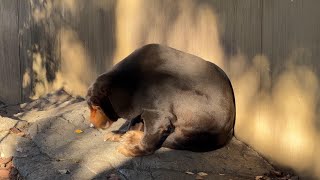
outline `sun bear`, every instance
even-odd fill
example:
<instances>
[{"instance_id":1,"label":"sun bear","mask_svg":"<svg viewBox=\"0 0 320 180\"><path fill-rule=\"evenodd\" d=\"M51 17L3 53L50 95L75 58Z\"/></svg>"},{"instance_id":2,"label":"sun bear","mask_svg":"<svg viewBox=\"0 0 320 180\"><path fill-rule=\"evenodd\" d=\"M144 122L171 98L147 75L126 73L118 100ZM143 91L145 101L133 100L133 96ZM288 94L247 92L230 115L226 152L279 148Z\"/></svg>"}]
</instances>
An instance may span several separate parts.
<instances>
[{"instance_id":1,"label":"sun bear","mask_svg":"<svg viewBox=\"0 0 320 180\"><path fill-rule=\"evenodd\" d=\"M127 120L127 128L106 135L104 140L121 141L122 145L118 146L118 151L127 156L141 156L151 154L161 147L197 151L209 151L225 145L232 136L236 113L233 89L229 79L223 70L216 65L193 55L159 44L149 44L138 49L117 64L109 71L99 76L89 88L86 99L90 109L90 121L97 128L107 129L118 119L123 118ZM131 130L132 126L140 126L136 130Z\"/></svg>"}]
</instances>

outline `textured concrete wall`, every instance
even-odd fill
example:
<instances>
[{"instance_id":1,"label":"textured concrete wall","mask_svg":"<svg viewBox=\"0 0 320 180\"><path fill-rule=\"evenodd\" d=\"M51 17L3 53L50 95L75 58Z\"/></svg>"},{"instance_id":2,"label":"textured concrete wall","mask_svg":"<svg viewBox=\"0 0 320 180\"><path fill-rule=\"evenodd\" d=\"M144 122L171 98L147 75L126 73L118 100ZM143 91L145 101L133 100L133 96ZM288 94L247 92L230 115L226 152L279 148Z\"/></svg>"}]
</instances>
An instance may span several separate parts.
<instances>
[{"instance_id":1,"label":"textured concrete wall","mask_svg":"<svg viewBox=\"0 0 320 180\"><path fill-rule=\"evenodd\" d=\"M24 1L1 1L0 12L1 32L0 36L1 88L0 99L14 102L38 97L52 90L62 87L74 94L83 95L91 81L99 74L105 71L137 48L148 43L161 43L199 56L220 65L231 78L235 90L237 107L236 136L275 162L291 167L302 173L320 176L320 160L316 155L320 148L319 138L320 134L319 105L319 77L320 69L319 56L320 40L319 1L315 0L306 1L300 0L246 0L242 1L232 0L201 0L197 1L187 0L182 1L136 0L132 1L122 0L113 1L105 0L68 0L44 1L34 0ZM20 36L14 36L18 31Z\"/></svg>"}]
</instances>

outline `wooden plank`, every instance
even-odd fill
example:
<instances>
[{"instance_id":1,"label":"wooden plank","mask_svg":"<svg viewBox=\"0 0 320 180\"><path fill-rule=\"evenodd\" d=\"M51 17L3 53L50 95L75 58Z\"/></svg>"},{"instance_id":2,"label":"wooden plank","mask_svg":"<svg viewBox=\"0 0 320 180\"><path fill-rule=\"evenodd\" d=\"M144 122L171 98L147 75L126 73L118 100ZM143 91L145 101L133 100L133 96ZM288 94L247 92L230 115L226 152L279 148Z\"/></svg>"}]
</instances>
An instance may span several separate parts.
<instances>
[{"instance_id":1,"label":"wooden plank","mask_svg":"<svg viewBox=\"0 0 320 180\"><path fill-rule=\"evenodd\" d=\"M56 10L51 1L30 0L31 4L32 21L31 30L31 37L32 69L31 86L32 90L31 97L36 98L47 93L52 90L51 86L55 79L60 66L60 61L59 40L57 37L57 30L60 26L60 22L59 15ZM27 97L27 94L24 95Z\"/></svg>"},{"instance_id":2,"label":"wooden plank","mask_svg":"<svg viewBox=\"0 0 320 180\"><path fill-rule=\"evenodd\" d=\"M22 96L22 101L25 101L29 99L29 97L32 93L32 84L33 80L32 65L32 58L31 54L32 50L31 45L31 28L32 24L31 9L30 1L23 0L19 0L18 2L19 10L19 49L21 74Z\"/></svg>"},{"instance_id":3,"label":"wooden plank","mask_svg":"<svg viewBox=\"0 0 320 180\"><path fill-rule=\"evenodd\" d=\"M320 33L320 20L319 22L320 13L319 9L320 5L320 1L316 0L310 0L306 1L300 0L283 0L279 1L275 0L270 1L266 0L264 1L263 20L263 53L267 55L270 58L273 78L279 74L283 69L288 58L294 58L295 63L302 65L309 65L319 76L320 64Z\"/></svg>"},{"instance_id":4,"label":"wooden plank","mask_svg":"<svg viewBox=\"0 0 320 180\"><path fill-rule=\"evenodd\" d=\"M0 55L0 101L4 101L6 103L10 104L14 104L20 102L21 98L21 82L19 57L18 34L18 14L17 9L18 11L17 1L9 0L2 0L0 3Z\"/></svg>"},{"instance_id":5,"label":"wooden plank","mask_svg":"<svg viewBox=\"0 0 320 180\"><path fill-rule=\"evenodd\" d=\"M218 16L218 23L219 32L221 36L221 42L227 56L231 56L240 53L247 56L250 61L256 55L261 53L261 17L262 0L246 0L242 1L234 0L214 0L212 1L207 1L207 3L211 4L213 8Z\"/></svg>"},{"instance_id":6,"label":"wooden plank","mask_svg":"<svg viewBox=\"0 0 320 180\"><path fill-rule=\"evenodd\" d=\"M83 47L85 52L82 52L82 55L86 55L86 57L81 57L81 59L85 59L92 69L88 70L89 67L85 67L86 69L86 76L91 77L95 77L100 74L104 72L112 66L113 59L114 53L116 47L115 40L115 10L116 0L96 0L88 1L84 0L80 0L72 7L68 6L67 2L63 2L64 4L63 18L63 22L65 22L62 27L67 29L77 38L79 46Z\"/></svg>"},{"instance_id":7,"label":"wooden plank","mask_svg":"<svg viewBox=\"0 0 320 180\"><path fill-rule=\"evenodd\" d=\"M112 66L113 59L114 53L116 47L115 36L115 13L116 7L115 9L116 1L114 0L93 0L93 7L91 13L91 19L94 19L92 26L93 30L92 37L89 37L92 43L91 54L95 54L94 55L96 62L96 69L98 74L106 72L106 70Z\"/></svg>"},{"instance_id":8,"label":"wooden plank","mask_svg":"<svg viewBox=\"0 0 320 180\"><path fill-rule=\"evenodd\" d=\"M271 76L271 90L269 91L272 103L266 104L261 110L265 115L268 111L269 118L261 116L261 122L270 126L263 127L265 131L270 132L268 136L261 137L259 142L266 142L265 147L258 150L272 157L276 162L280 162L302 172L306 175L315 175L320 178L320 171L313 171L320 167L318 155L319 153L320 142L318 137L320 132L320 121L319 117L320 109L319 97L320 71L320 20L320 13L319 9L320 5L320 1L316 0L263 0L263 42L262 47L263 53L268 57L270 64L270 68L268 72ZM314 179L310 177L308 179Z\"/></svg>"}]
</instances>

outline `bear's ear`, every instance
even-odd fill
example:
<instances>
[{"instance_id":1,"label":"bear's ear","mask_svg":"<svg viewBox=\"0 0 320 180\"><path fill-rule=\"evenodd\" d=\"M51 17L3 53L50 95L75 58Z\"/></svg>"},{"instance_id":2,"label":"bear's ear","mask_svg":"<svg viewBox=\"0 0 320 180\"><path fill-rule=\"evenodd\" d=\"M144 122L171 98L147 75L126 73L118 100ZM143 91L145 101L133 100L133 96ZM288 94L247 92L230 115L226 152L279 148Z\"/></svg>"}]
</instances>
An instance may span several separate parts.
<instances>
[{"instance_id":1,"label":"bear's ear","mask_svg":"<svg viewBox=\"0 0 320 180\"><path fill-rule=\"evenodd\" d=\"M88 97L92 96L92 91L93 87L91 86L90 86L87 91L86 97Z\"/></svg>"},{"instance_id":2,"label":"bear's ear","mask_svg":"<svg viewBox=\"0 0 320 180\"><path fill-rule=\"evenodd\" d=\"M102 95L107 97L107 95L108 97L110 92L109 89L106 87L104 86L100 88L100 92Z\"/></svg>"},{"instance_id":3,"label":"bear's ear","mask_svg":"<svg viewBox=\"0 0 320 180\"><path fill-rule=\"evenodd\" d=\"M91 92L91 96L96 96L103 99L104 98L108 96L109 96L110 92L110 90L108 84L108 83L102 81L98 81L96 82L92 85Z\"/></svg>"},{"instance_id":4,"label":"bear's ear","mask_svg":"<svg viewBox=\"0 0 320 180\"><path fill-rule=\"evenodd\" d=\"M90 96L87 100L87 101L90 107L91 105L92 109L94 107L98 107L99 104L100 106L100 101L98 97L94 96Z\"/></svg>"}]
</instances>

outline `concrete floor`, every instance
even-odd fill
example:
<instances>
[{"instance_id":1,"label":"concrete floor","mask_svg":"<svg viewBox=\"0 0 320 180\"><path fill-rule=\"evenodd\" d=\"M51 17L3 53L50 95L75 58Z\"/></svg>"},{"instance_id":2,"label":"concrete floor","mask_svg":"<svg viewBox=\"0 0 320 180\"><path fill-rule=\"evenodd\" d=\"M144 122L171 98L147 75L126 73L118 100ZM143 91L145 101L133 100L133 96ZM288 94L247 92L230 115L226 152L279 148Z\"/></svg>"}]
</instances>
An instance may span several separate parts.
<instances>
[{"instance_id":1,"label":"concrete floor","mask_svg":"<svg viewBox=\"0 0 320 180\"><path fill-rule=\"evenodd\" d=\"M116 151L116 147L120 144L113 142L103 142L103 136L107 131L100 131L89 127L88 117L89 113L86 103L80 98L76 98L72 97L61 90L61 91L51 94L32 102L13 107L6 107L2 109L0 120L0 149L2 158L13 156L13 163L22 178L35 180L41 179L140 179L227 179L268 179L264 175L274 171L274 168L257 153L234 137L227 146L211 152L199 153L161 148L155 154L148 156L133 158L126 157ZM108 131L114 130L118 128L125 122L121 119L116 122ZM9 131L13 126L24 132L21 134ZM81 130L81 133L77 133L76 130Z\"/></svg>"}]
</instances>

